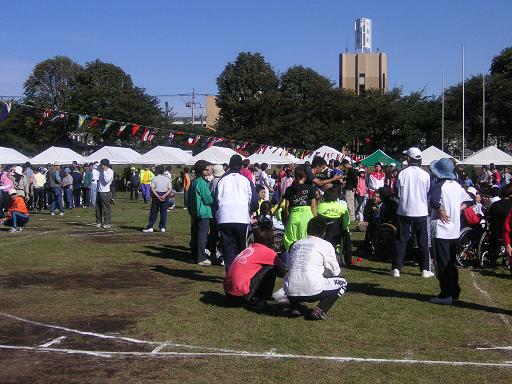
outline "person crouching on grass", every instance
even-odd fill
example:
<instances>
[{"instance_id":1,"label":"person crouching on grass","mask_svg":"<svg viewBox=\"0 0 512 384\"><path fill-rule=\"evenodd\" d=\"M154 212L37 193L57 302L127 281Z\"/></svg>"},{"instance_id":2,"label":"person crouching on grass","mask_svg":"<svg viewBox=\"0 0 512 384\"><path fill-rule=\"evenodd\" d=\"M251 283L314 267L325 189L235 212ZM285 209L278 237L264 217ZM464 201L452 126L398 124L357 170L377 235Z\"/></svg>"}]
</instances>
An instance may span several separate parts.
<instances>
[{"instance_id":1,"label":"person crouching on grass","mask_svg":"<svg viewBox=\"0 0 512 384\"><path fill-rule=\"evenodd\" d=\"M334 246L324 239L328 225L323 217L314 217L309 222L307 226L308 237L295 242L290 249L287 261L287 274L284 281L284 290L290 303L290 316L300 316L299 306L303 302L319 302L317 306L311 313L312 318L318 320L326 320L330 318L327 313L339 297L344 294L348 282L343 278L339 277L341 270L335 254Z\"/></svg>"},{"instance_id":2,"label":"person crouching on grass","mask_svg":"<svg viewBox=\"0 0 512 384\"><path fill-rule=\"evenodd\" d=\"M231 300L233 304L261 307L265 305L267 301L271 299L276 279L276 276L283 277L286 272L286 268L284 264L276 253L272 248L273 240L273 230L271 225L261 225L254 230L254 243L239 254L233 261L228 271L224 281L224 289L227 297Z\"/></svg>"},{"instance_id":3,"label":"person crouching on grass","mask_svg":"<svg viewBox=\"0 0 512 384\"><path fill-rule=\"evenodd\" d=\"M23 228L29 221L29 213L25 203L25 199L21 196L17 195L17 189L10 189L9 193L11 200L10 206L9 207L5 218L0 220L1 223L3 221L4 225L11 227L10 232L21 232Z\"/></svg>"}]
</instances>

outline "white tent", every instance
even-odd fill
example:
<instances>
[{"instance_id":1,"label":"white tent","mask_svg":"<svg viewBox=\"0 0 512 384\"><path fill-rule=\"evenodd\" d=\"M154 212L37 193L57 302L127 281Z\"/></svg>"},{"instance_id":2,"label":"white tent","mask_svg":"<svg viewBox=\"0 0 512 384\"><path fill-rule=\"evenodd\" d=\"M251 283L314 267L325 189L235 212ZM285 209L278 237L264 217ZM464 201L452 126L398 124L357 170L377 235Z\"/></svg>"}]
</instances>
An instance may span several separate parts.
<instances>
[{"instance_id":1,"label":"white tent","mask_svg":"<svg viewBox=\"0 0 512 384\"><path fill-rule=\"evenodd\" d=\"M0 164L5 164L3 165L12 164L19 164L31 161L28 157L19 152L14 149L5 147L0 147Z\"/></svg>"},{"instance_id":2,"label":"white tent","mask_svg":"<svg viewBox=\"0 0 512 384\"><path fill-rule=\"evenodd\" d=\"M186 152L178 148L172 147L161 146L157 146L143 155L139 156L132 161L133 164L165 164L170 165L187 164L191 160L192 156Z\"/></svg>"},{"instance_id":3,"label":"white tent","mask_svg":"<svg viewBox=\"0 0 512 384\"><path fill-rule=\"evenodd\" d=\"M251 163L266 163L270 165L282 165L289 164L294 162L295 161L287 157L281 156L276 155L271 152L266 152L262 154L259 154L256 153L248 157L250 159Z\"/></svg>"},{"instance_id":4,"label":"white tent","mask_svg":"<svg viewBox=\"0 0 512 384\"><path fill-rule=\"evenodd\" d=\"M85 158L85 162L98 162L105 158L109 160L111 164L131 164L134 160L140 156L140 154L130 148L117 147L109 146L105 146Z\"/></svg>"},{"instance_id":5,"label":"white tent","mask_svg":"<svg viewBox=\"0 0 512 384\"><path fill-rule=\"evenodd\" d=\"M324 145L319 148L315 150L308 156L301 160L300 159L300 163L304 163L307 161L312 162L313 158L317 156L323 157L327 162L332 159L342 161L345 157L345 155L344 155L339 151L331 147Z\"/></svg>"},{"instance_id":6,"label":"white tent","mask_svg":"<svg viewBox=\"0 0 512 384\"><path fill-rule=\"evenodd\" d=\"M74 160L82 164L85 162L85 158L80 155L69 148L57 147L52 146L46 150L37 155L31 159L31 164L46 164L51 163L58 162L62 164L71 164Z\"/></svg>"},{"instance_id":7,"label":"white tent","mask_svg":"<svg viewBox=\"0 0 512 384\"><path fill-rule=\"evenodd\" d=\"M219 164L228 163L232 155L238 154L237 152L229 148L212 146L199 153L189 160L186 164L191 165L195 164L199 160L205 160L213 164Z\"/></svg>"},{"instance_id":8,"label":"white tent","mask_svg":"<svg viewBox=\"0 0 512 384\"><path fill-rule=\"evenodd\" d=\"M471 156L463 160L461 164L470 165L488 165L493 162L496 165L512 165L512 156L511 156L494 146L490 146L480 150L475 153Z\"/></svg>"},{"instance_id":9,"label":"white tent","mask_svg":"<svg viewBox=\"0 0 512 384\"><path fill-rule=\"evenodd\" d=\"M446 153L438 148L434 146L430 146L430 147L424 150L421 155L422 155L422 165L430 165L431 161L438 160L442 158L449 158L453 159L453 156L450 155ZM456 160L457 164L458 163L460 162Z\"/></svg>"}]
</instances>

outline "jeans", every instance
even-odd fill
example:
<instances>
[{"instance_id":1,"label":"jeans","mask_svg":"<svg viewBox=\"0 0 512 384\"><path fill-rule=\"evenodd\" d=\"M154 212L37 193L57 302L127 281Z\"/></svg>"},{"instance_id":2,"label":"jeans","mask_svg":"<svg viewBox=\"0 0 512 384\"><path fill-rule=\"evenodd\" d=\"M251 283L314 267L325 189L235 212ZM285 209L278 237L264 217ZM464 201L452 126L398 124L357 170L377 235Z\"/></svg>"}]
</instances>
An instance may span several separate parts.
<instances>
[{"instance_id":1,"label":"jeans","mask_svg":"<svg viewBox=\"0 0 512 384\"><path fill-rule=\"evenodd\" d=\"M92 207L96 206L97 192L97 183L92 183L90 189L90 204L88 204Z\"/></svg>"},{"instance_id":2,"label":"jeans","mask_svg":"<svg viewBox=\"0 0 512 384\"><path fill-rule=\"evenodd\" d=\"M159 212L160 216L159 229L166 229L167 210L169 203L169 198L167 198L163 201L161 201L154 196L152 196L152 201L150 211L149 220L147 228L152 228L155 223ZM160 196L166 193L164 192L157 192Z\"/></svg>"},{"instance_id":3,"label":"jeans","mask_svg":"<svg viewBox=\"0 0 512 384\"><path fill-rule=\"evenodd\" d=\"M74 207L73 202L73 190L69 187L64 189L64 196L66 205L67 206L65 207L70 209Z\"/></svg>"},{"instance_id":4,"label":"jeans","mask_svg":"<svg viewBox=\"0 0 512 384\"><path fill-rule=\"evenodd\" d=\"M60 187L54 187L50 188L50 208L52 213L56 212L55 211L56 206L62 212L64 212L62 198L62 188Z\"/></svg>"},{"instance_id":5,"label":"jeans","mask_svg":"<svg viewBox=\"0 0 512 384\"><path fill-rule=\"evenodd\" d=\"M34 188L34 208L41 210L42 210L45 204L45 189L41 187L42 188Z\"/></svg>"},{"instance_id":6,"label":"jeans","mask_svg":"<svg viewBox=\"0 0 512 384\"><path fill-rule=\"evenodd\" d=\"M198 262L202 262L208 259L205 251L207 244L210 219L192 218L191 235L191 251L192 255L196 260Z\"/></svg>"},{"instance_id":7,"label":"jeans","mask_svg":"<svg viewBox=\"0 0 512 384\"><path fill-rule=\"evenodd\" d=\"M96 224L111 225L111 209L110 205L111 199L111 192L97 192L96 216Z\"/></svg>"},{"instance_id":8,"label":"jeans","mask_svg":"<svg viewBox=\"0 0 512 384\"><path fill-rule=\"evenodd\" d=\"M143 197L144 203L147 203L149 201L150 195L150 184L141 184L141 192Z\"/></svg>"},{"instance_id":9,"label":"jeans","mask_svg":"<svg viewBox=\"0 0 512 384\"><path fill-rule=\"evenodd\" d=\"M361 196L356 194L355 196L357 204L356 213L356 218L360 221L364 221L364 211L366 204L366 198L365 196Z\"/></svg>"},{"instance_id":10,"label":"jeans","mask_svg":"<svg viewBox=\"0 0 512 384\"><path fill-rule=\"evenodd\" d=\"M5 225L8 226L15 228L24 226L28 223L29 219L29 216L16 211L12 212L12 217L4 222Z\"/></svg>"},{"instance_id":11,"label":"jeans","mask_svg":"<svg viewBox=\"0 0 512 384\"><path fill-rule=\"evenodd\" d=\"M224 223L218 225L220 236L222 240L223 257L224 259L226 272L229 268L235 257L247 247L247 239L249 224L237 223Z\"/></svg>"},{"instance_id":12,"label":"jeans","mask_svg":"<svg viewBox=\"0 0 512 384\"><path fill-rule=\"evenodd\" d=\"M395 255L392 266L392 269L396 269L401 270L403 263L407 247L407 244L411 233L415 234L417 239L420 253L420 258L419 262L420 270L430 270L428 239L427 216L419 217L412 217L397 215L397 229L396 248Z\"/></svg>"}]
</instances>

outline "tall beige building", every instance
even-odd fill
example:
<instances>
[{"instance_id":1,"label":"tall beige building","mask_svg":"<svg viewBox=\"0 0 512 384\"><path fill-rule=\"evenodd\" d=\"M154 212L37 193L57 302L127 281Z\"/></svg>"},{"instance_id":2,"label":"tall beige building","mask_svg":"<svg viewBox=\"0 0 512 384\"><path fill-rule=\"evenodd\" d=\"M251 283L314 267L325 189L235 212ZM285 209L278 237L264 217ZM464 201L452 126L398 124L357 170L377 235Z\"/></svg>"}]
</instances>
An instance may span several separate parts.
<instances>
[{"instance_id":1,"label":"tall beige building","mask_svg":"<svg viewBox=\"0 0 512 384\"><path fill-rule=\"evenodd\" d=\"M215 126L218 121L219 118L220 108L217 107L216 102L216 97L211 95L207 95L206 98L206 128L209 129L213 129L217 128Z\"/></svg>"},{"instance_id":2,"label":"tall beige building","mask_svg":"<svg viewBox=\"0 0 512 384\"><path fill-rule=\"evenodd\" d=\"M339 87L346 89L350 89L359 94L368 89L377 89L385 92L387 89L387 77L388 69L386 53L343 53L339 55Z\"/></svg>"}]
</instances>

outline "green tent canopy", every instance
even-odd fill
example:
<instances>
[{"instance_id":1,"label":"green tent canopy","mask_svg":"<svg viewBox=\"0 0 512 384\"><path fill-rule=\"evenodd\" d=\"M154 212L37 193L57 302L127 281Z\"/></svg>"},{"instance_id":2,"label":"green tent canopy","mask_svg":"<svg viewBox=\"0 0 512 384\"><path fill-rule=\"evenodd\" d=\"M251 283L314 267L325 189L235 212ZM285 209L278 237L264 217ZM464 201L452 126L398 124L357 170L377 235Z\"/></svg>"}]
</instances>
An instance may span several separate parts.
<instances>
[{"instance_id":1,"label":"green tent canopy","mask_svg":"<svg viewBox=\"0 0 512 384\"><path fill-rule=\"evenodd\" d=\"M392 158L379 149L363 160L361 162L362 165L372 167L378 162L382 163L384 166L388 166L391 163L395 163L395 165L399 168L401 167L401 163L398 161Z\"/></svg>"}]
</instances>

